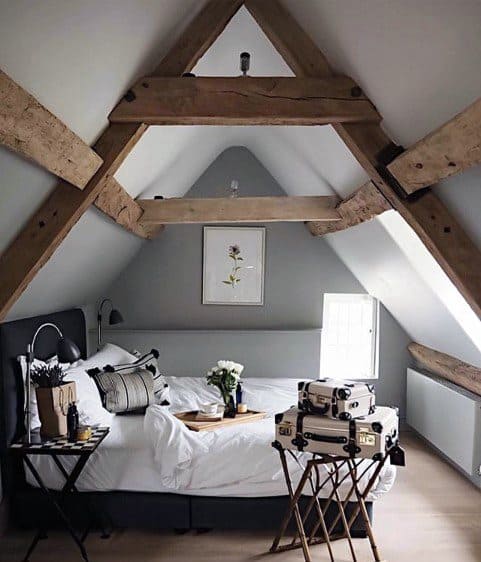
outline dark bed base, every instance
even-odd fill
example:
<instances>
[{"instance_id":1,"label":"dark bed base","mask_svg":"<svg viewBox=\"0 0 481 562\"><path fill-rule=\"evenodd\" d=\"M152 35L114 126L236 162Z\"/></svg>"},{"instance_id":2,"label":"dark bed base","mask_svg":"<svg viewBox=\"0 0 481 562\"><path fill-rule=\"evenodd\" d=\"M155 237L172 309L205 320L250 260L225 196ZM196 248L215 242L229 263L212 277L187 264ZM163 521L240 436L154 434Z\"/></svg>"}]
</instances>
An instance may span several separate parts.
<instances>
[{"instance_id":1,"label":"dark bed base","mask_svg":"<svg viewBox=\"0 0 481 562\"><path fill-rule=\"evenodd\" d=\"M173 494L127 492L105 492L73 494L68 497L67 509L79 523L86 523L90 502L94 513L104 513L109 521L97 521L98 526L125 527L196 529L214 528L221 529L248 529L274 530L279 527L287 506L288 497L254 498L228 498L188 496ZM17 355L24 353L36 329L44 322L52 322L58 325L65 335L78 344L82 357L86 356L86 331L84 315L81 310L75 309L43 316L24 319L0 325L0 461L4 494L8 499L11 507L10 522L14 525L25 527L37 525L40 518L44 523L55 524L55 515L39 490L26 485L23 467L8 454L8 446L14 438L23 433L22 409L23 403L23 388L16 360ZM36 353L39 358L45 358L55 354L57 337L54 331L45 330L37 342ZM361 537L365 536L364 526L359 516L353 527L353 535ZM335 505L331 505L328 515L332 520L336 513ZM368 509L371 516L372 505L368 503ZM348 514L352 508L348 506Z\"/></svg>"},{"instance_id":2,"label":"dark bed base","mask_svg":"<svg viewBox=\"0 0 481 562\"><path fill-rule=\"evenodd\" d=\"M96 522L98 527L115 528L183 529L264 530L274 531L279 528L287 506L288 497L246 498L227 498L154 493L128 492L105 492L93 493L85 492L69 496L66 506L67 510L77 525L82 526L87 525L89 509L103 517ZM60 525L57 515L38 489L28 488L16 495L11 504L12 523L16 526L24 528L37 527L40 521L54 527ZM365 539L366 533L362 518L358 516L352 528L352 536ZM331 523L338 512L333 502L327 512L327 521ZM349 502L346 511L348 517L356 504ZM372 503L367 503L368 512L372 520ZM338 531L343 531L340 525Z\"/></svg>"}]
</instances>

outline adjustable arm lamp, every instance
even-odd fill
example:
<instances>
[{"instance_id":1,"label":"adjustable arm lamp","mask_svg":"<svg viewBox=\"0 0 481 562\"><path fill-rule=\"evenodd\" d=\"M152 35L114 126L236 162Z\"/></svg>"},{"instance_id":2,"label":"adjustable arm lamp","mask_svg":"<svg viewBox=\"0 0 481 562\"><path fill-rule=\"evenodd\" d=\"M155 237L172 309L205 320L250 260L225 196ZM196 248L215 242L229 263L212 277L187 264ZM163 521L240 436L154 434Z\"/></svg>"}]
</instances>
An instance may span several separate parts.
<instances>
[{"instance_id":1,"label":"adjustable arm lamp","mask_svg":"<svg viewBox=\"0 0 481 562\"><path fill-rule=\"evenodd\" d=\"M105 304L109 303L111 307L111 311L109 317L109 325L121 324L124 320L119 310L113 308L112 301L107 298L102 300L98 308L97 319L98 326L97 327L97 349L99 350L101 345L102 339L102 311Z\"/></svg>"},{"instance_id":2,"label":"adjustable arm lamp","mask_svg":"<svg viewBox=\"0 0 481 562\"><path fill-rule=\"evenodd\" d=\"M59 328L54 323L43 323L36 331L31 342L27 347L27 353L26 357L27 361L26 386L26 397L25 414L26 434L27 442L31 443L31 431L30 427L31 423L30 398L31 388L31 368L34 358L34 348L36 340L40 332L45 328L49 327L55 329L58 335L57 348L57 355L59 363L71 363L78 360L81 356L79 348L72 340L65 338Z\"/></svg>"}]
</instances>

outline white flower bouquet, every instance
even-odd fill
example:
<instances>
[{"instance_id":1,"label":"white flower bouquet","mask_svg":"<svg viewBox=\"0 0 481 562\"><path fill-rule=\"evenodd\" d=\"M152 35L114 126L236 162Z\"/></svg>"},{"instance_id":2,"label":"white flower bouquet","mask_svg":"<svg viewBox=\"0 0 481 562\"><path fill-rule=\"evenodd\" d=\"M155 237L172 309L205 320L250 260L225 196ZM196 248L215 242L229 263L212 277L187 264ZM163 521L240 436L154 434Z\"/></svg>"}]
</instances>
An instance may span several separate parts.
<instances>
[{"instance_id":1,"label":"white flower bouquet","mask_svg":"<svg viewBox=\"0 0 481 562\"><path fill-rule=\"evenodd\" d=\"M244 366L235 362L226 360L219 360L216 366L211 369L207 372L207 383L210 385L216 386L220 392L225 405L229 405L232 394L236 389L243 370Z\"/></svg>"}]
</instances>

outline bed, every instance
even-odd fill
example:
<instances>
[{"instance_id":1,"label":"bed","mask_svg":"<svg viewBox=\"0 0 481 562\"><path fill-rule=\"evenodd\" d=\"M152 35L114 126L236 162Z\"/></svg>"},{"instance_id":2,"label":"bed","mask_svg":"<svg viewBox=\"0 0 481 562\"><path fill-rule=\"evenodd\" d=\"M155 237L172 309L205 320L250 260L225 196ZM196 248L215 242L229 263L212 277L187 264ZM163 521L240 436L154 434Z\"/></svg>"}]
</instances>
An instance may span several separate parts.
<instances>
[{"instance_id":1,"label":"bed","mask_svg":"<svg viewBox=\"0 0 481 562\"><path fill-rule=\"evenodd\" d=\"M205 434L186 435L195 447L203 447L204 454L194 454L191 465L176 472L175 446L165 447L165 425L158 425L169 414L159 406L150 407L145 416L113 416L110 434L86 467L78 482L82 494L72 496L70 508L78 520L83 519L87 505L97 504L110 525L126 527L182 528L214 528L272 529L278 527L287 503L286 491L277 454L270 446L274 432L273 414L287 408L294 402L297 385L294 379L270 379L253 377L245 379L244 392L248 403L254 408L267 410L268 418L257 422ZM86 354L85 320L80 309L0 325L1 385L2 417L0 427L2 454L2 475L5 494L9 496L13 521L16 525L29 526L36 523L40 512L43 518L54 518L31 481L25 478L22 466L14 465L5 452L9 442L22 431L21 407L23 395L15 359L24 349L35 328L45 321L54 322L77 343L84 358ZM195 408L200 403L216 399L215 391L200 378L169 376L167 380L171 390L171 412ZM48 487L58 491L62 481L50 458L38 456L34 461ZM370 496L368 505L371 513L372 503L391 488L395 475L394 468L386 466ZM53 353L56 340L47 334L39 343L37 356L46 357ZM302 454L298 464L293 458L291 466L294 482L301 474ZM175 443L183 441L176 425L166 442ZM356 521L353 533L362 537L364 532L361 521ZM333 504L330 515L335 517L335 508Z\"/></svg>"}]
</instances>

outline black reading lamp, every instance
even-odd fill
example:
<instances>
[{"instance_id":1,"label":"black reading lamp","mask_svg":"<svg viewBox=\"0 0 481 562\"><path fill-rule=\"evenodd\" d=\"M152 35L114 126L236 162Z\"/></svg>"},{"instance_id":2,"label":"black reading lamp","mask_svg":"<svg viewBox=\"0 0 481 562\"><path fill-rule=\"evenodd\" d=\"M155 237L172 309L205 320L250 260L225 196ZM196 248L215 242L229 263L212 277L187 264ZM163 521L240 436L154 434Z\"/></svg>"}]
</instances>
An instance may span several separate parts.
<instances>
[{"instance_id":1,"label":"black reading lamp","mask_svg":"<svg viewBox=\"0 0 481 562\"><path fill-rule=\"evenodd\" d=\"M30 404L31 382L31 368L34 358L34 348L36 340L40 332L45 328L49 327L55 329L58 335L57 348L57 355L59 363L72 363L80 359L81 355L80 351L76 344L71 340L65 337L57 326L52 323L43 323L36 331L31 342L27 347L27 353L26 357L27 361L26 387L25 392L26 396L25 413L26 435L27 444L31 442L31 417Z\"/></svg>"},{"instance_id":2,"label":"black reading lamp","mask_svg":"<svg viewBox=\"0 0 481 562\"><path fill-rule=\"evenodd\" d=\"M107 299L103 299L98 308L98 312L97 317L98 326L97 335L98 335L97 342L97 349L100 349L101 344L102 340L102 312L104 305L109 303L111 307L111 311L109 317L109 325L114 325L119 324L125 322L119 310L113 308L112 300L105 298Z\"/></svg>"}]
</instances>

